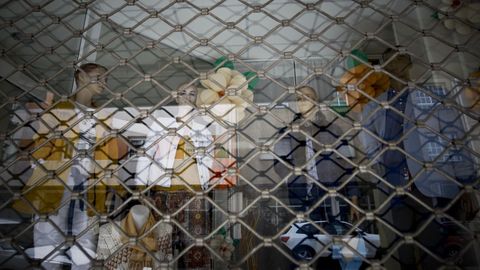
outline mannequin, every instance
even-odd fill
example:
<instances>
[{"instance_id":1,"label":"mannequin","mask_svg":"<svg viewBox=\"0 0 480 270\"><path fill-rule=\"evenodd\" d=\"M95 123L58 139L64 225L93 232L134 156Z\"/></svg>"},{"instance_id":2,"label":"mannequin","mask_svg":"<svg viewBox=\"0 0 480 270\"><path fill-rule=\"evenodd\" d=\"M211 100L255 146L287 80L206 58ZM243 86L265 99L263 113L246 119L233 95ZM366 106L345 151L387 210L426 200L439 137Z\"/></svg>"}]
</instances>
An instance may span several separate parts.
<instances>
[{"instance_id":1,"label":"mannequin","mask_svg":"<svg viewBox=\"0 0 480 270\"><path fill-rule=\"evenodd\" d=\"M57 175L70 189L66 189L55 180L50 180L41 185L34 182L36 177L43 174L42 170L33 170L31 181L26 184L26 188L35 187L26 197L37 209L41 214L47 214L51 222L39 221L35 223L33 232L34 236L34 247L25 250L31 257L45 259L41 266L50 269L62 268L56 263L72 263L72 269L88 269L91 258L95 257L96 242L94 233L91 229L85 232L93 219L87 215L88 210L82 199L72 199L71 190L78 192L83 192L88 184L93 167L89 159L77 157L68 169ZM61 102L50 111L45 113L45 122L49 123L52 116L70 120L66 121L64 125L69 126L82 117L84 111L93 111L93 97L101 93L104 89L105 79L101 79L108 69L95 63L89 63L81 66L75 73L75 80L77 87L73 102ZM98 136L91 120L83 120L81 125L75 126L76 132L82 135L77 138L65 136L33 152L32 157L49 169L56 170L62 159L69 158L65 141L70 141L79 149L87 149L92 146L93 142ZM46 258L46 256L65 241L65 236L75 237L75 244L70 247L66 246L66 256L59 251ZM13 207L20 212L29 213L33 211L30 206L21 201L16 201ZM100 203L101 193L86 195L83 199L90 200L90 195ZM62 151L56 151L56 155L51 154L52 143ZM40 123L38 133L43 132ZM39 139L34 137L34 141Z\"/></svg>"},{"instance_id":2,"label":"mannequin","mask_svg":"<svg viewBox=\"0 0 480 270\"><path fill-rule=\"evenodd\" d=\"M387 49L382 56L386 62L385 70L392 75L388 89L376 97L377 101L371 101L366 104L362 112L362 125L364 129L359 136L366 159L374 161L372 168L386 182L394 186L404 186L408 180L408 169L405 155L402 151L387 148L389 143L395 143L400 149L404 148L404 142L402 137L404 133L404 114L407 101L411 90L405 89L407 85L403 82L408 82L413 65L411 57L406 54L401 54L392 49ZM399 230L401 225L408 229L408 219L404 221L404 214L408 209L404 203L393 208L388 205L384 207L384 203L393 190L375 177L366 176L375 186L373 193L375 207L387 209L382 217ZM394 232L383 224L379 224L380 246L385 249L389 248L391 244L397 237ZM385 266L389 269L401 269L400 264L394 260L388 260ZM401 258L408 258L413 255L402 251L395 254ZM379 104L383 102L388 103L390 108L381 108ZM382 143L380 138L388 143Z\"/></svg>"},{"instance_id":3,"label":"mannequin","mask_svg":"<svg viewBox=\"0 0 480 270\"><path fill-rule=\"evenodd\" d=\"M331 198L331 204L329 211L321 210L327 208L324 203L318 206L314 206L319 199L325 194L325 190L318 186L317 183L333 188L347 179L346 175L335 168L339 162L346 169L348 165L346 161L336 157L331 153L322 153L316 156L315 155L319 150L318 142L326 144L333 144L343 132L338 125L327 121L327 114L319 111L314 102L318 102L318 97L315 90L308 86L300 86L297 90L296 100L299 113L290 124L300 124L301 132L290 132L285 138L288 144L287 148L290 152L281 156L284 161L292 166L304 166L310 177L303 176L305 175L291 177L291 170L279 162L274 162L274 167L275 171L280 178L288 177L287 184L289 203L297 206L299 211L305 211L313 207L315 208L310 214L312 219L326 219L330 216L339 216L337 198ZM348 198L352 204L357 204L358 198L358 190L356 182L352 180L347 185L348 187L344 189ZM352 218L360 218L357 211L351 210ZM277 154L283 150L277 145L274 150Z\"/></svg>"},{"instance_id":4,"label":"mannequin","mask_svg":"<svg viewBox=\"0 0 480 270\"><path fill-rule=\"evenodd\" d=\"M194 153L196 166L190 166L194 172L190 175L199 181L203 189L207 189L211 175L210 171L213 166L214 162L211 157L212 153L202 156ZM205 147L209 145L213 142L213 138L208 129L204 127L208 124L204 122L198 125L192 124L191 134L187 135L194 147ZM179 94L177 100L176 100L179 106L191 106L195 109L198 99L198 89L193 85L186 83L179 87ZM182 161L174 161L174 168L179 168L180 171L185 170L180 167ZM185 146L187 142L179 142L179 146L183 144ZM184 152L186 149L179 150L177 147L177 152ZM180 185L184 185L182 181L177 180ZM183 177L181 173L179 177ZM184 136L184 134L178 134Z\"/></svg>"},{"instance_id":5,"label":"mannequin","mask_svg":"<svg viewBox=\"0 0 480 270\"><path fill-rule=\"evenodd\" d=\"M171 235L172 225L164 223L157 224L155 219L149 208L143 205L134 205L129 211L127 216L120 221L109 222L99 227L99 239L97 247L97 260L105 260L104 268L111 270L142 269L156 267L156 262L144 251L146 249L155 254L156 258L161 259L171 258L171 245L167 245L167 249L161 255L159 251L159 244L167 241L171 244L171 237L164 238ZM141 237L138 244L130 245L124 245L132 237ZM149 232L155 225L155 229Z\"/></svg>"},{"instance_id":6,"label":"mannequin","mask_svg":"<svg viewBox=\"0 0 480 270\"><path fill-rule=\"evenodd\" d=\"M143 205L134 205L130 210L137 231L140 231L143 227L147 221L148 218L150 214L150 209L147 207Z\"/></svg>"},{"instance_id":7,"label":"mannequin","mask_svg":"<svg viewBox=\"0 0 480 270\"><path fill-rule=\"evenodd\" d=\"M144 157L139 157L137 162L136 175L136 182L140 185L148 185L155 181L155 185L164 187L179 186L185 185L185 181L206 189L211 175L209 168L213 167L213 161L210 154L203 155L195 153L191 159L193 166L185 166L184 162L186 150L180 147L187 145L193 145L194 148L207 147L212 144L213 139L207 127L209 124L197 117L192 121L190 116L195 116L195 103L197 91L196 87L188 84L184 84L178 87L176 101L179 104L178 111L188 112L186 116L176 119L177 122L172 124L178 126L183 126L183 128L178 129L174 135L166 135L166 130L164 126L154 123L150 126L146 137L151 141L159 140L157 144L147 150L147 154L154 159L153 163L150 158ZM175 173L175 177L162 177L160 182L156 180L165 173L163 168L176 169ZM187 124L181 122L185 120L189 120ZM161 165L159 166L155 165L154 163Z\"/></svg>"},{"instance_id":8,"label":"mannequin","mask_svg":"<svg viewBox=\"0 0 480 270\"><path fill-rule=\"evenodd\" d=\"M299 111L305 119L314 120L317 111L315 107L315 104L310 101L311 100L315 101L317 98L317 96L314 89L308 86L303 86L298 89L298 91L304 95L301 95L297 96L297 102Z\"/></svg>"},{"instance_id":9,"label":"mannequin","mask_svg":"<svg viewBox=\"0 0 480 270\"><path fill-rule=\"evenodd\" d=\"M177 90L177 94L176 101L178 105L189 105L193 106L196 104L197 96L197 91L198 93L196 86L192 84L185 83L185 84L180 85Z\"/></svg>"}]
</instances>

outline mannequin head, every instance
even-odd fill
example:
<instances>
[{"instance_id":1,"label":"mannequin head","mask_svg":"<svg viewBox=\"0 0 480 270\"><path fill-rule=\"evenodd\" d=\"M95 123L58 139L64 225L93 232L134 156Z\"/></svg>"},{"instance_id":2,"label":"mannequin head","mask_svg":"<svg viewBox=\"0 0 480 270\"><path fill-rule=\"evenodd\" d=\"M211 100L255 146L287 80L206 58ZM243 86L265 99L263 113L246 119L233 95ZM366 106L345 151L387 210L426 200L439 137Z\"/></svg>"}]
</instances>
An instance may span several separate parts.
<instances>
[{"instance_id":1,"label":"mannequin head","mask_svg":"<svg viewBox=\"0 0 480 270\"><path fill-rule=\"evenodd\" d=\"M385 70L389 72L402 79L407 80L409 79L409 74L412 67L412 63L411 58L408 54L395 54L397 52L391 49L387 49L383 54L383 58L385 61L389 61L387 65L385 66Z\"/></svg>"},{"instance_id":2,"label":"mannequin head","mask_svg":"<svg viewBox=\"0 0 480 270\"><path fill-rule=\"evenodd\" d=\"M88 63L80 66L78 70L76 70L75 75L75 79L78 91L75 95L75 100L80 103L86 106L91 107L92 103L93 96L101 94L107 81L106 76L102 76L108 71L106 67L93 63Z\"/></svg>"},{"instance_id":3,"label":"mannequin head","mask_svg":"<svg viewBox=\"0 0 480 270\"><path fill-rule=\"evenodd\" d=\"M143 227L147 221L150 214L150 209L147 207L143 205L137 204L139 205L134 205L130 210L137 231L140 231Z\"/></svg>"},{"instance_id":4,"label":"mannequin head","mask_svg":"<svg viewBox=\"0 0 480 270\"><path fill-rule=\"evenodd\" d=\"M178 105L192 105L196 104L197 92L197 87L192 84L185 83L185 84L180 85L177 90L177 94L176 101Z\"/></svg>"},{"instance_id":5,"label":"mannequin head","mask_svg":"<svg viewBox=\"0 0 480 270\"><path fill-rule=\"evenodd\" d=\"M313 101L311 100L316 101L317 97L316 93L314 89L308 86L303 86L299 88L298 87L297 91L302 94L297 95L297 102L299 111L302 115L302 116L306 118L314 114L315 112L315 104L311 102Z\"/></svg>"}]
</instances>

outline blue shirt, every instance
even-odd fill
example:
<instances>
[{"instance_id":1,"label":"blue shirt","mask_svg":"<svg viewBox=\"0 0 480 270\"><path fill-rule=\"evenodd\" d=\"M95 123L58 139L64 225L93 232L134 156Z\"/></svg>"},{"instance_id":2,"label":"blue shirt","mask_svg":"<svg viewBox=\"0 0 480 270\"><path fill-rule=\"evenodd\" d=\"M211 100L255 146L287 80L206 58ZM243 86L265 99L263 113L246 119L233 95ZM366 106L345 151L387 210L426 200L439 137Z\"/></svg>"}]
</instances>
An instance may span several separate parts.
<instances>
[{"instance_id":1,"label":"blue shirt","mask_svg":"<svg viewBox=\"0 0 480 270\"><path fill-rule=\"evenodd\" d=\"M418 90L411 90L399 96L396 90L390 89L376 99L380 102L387 102L405 115L398 113L391 109L383 109L379 103L373 101L367 104L362 112L363 124L364 129L370 131L374 136L363 130L360 137L364 145L367 157L374 160L385 168L384 179L394 185L405 185L407 179L404 174L408 171L414 180L415 187L424 195L428 197L454 198L458 193L462 184L473 182L477 174L475 168L479 164L475 164L473 157L465 148L469 148L469 142L464 140L465 132L460 112L453 108L449 108L443 105L432 96ZM394 143L398 147L405 150L410 156L406 156L398 150L389 150L377 157L387 143ZM459 139L465 143L464 148L455 146L450 143L452 139ZM428 128L414 126L416 121L422 121ZM423 165L430 163L434 169L425 170ZM430 90L438 92L438 88Z\"/></svg>"},{"instance_id":2,"label":"blue shirt","mask_svg":"<svg viewBox=\"0 0 480 270\"><path fill-rule=\"evenodd\" d=\"M462 113L454 108L449 108L442 104L433 97L419 90L412 90L407 105L405 115L413 121L422 121L426 127L419 127L405 118L405 130L408 134L404 141L406 151L413 157L407 159L408 167L411 173L415 178L415 185L422 194L429 197L453 198L457 196L462 184L473 183L477 175L475 162L473 157L465 148L471 148L470 142L464 136L466 135L462 118ZM427 90L435 91L439 95L445 89L434 86L435 88L427 87ZM458 138L465 146L456 146L450 143ZM432 163L432 169L424 170L424 163ZM459 183L455 183L452 179Z\"/></svg>"},{"instance_id":3,"label":"blue shirt","mask_svg":"<svg viewBox=\"0 0 480 270\"><path fill-rule=\"evenodd\" d=\"M390 109L385 109L379 104L382 102L388 102L390 106L401 112L405 111L405 107L408 96L408 91L399 96L399 92L394 89L389 89L376 99L380 102L371 101L365 106L362 112L362 125L365 130L360 133L360 137L368 158L384 168L384 175L382 175L385 180L394 185L402 185L406 184L405 174L407 170L406 159L404 154L398 150L387 150L378 156L388 143L395 143L398 147L403 149L402 137L404 130L404 118L402 114ZM367 131L371 132L373 135L369 134ZM385 140L384 144L381 140Z\"/></svg>"}]
</instances>

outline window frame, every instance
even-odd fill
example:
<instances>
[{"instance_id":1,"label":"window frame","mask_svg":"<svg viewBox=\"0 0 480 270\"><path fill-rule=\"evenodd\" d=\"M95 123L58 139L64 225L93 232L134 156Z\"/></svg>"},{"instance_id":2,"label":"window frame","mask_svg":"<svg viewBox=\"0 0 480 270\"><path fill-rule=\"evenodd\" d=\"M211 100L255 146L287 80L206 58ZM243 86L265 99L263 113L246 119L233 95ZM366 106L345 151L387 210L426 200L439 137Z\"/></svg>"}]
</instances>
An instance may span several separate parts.
<instances>
[{"instance_id":1,"label":"window frame","mask_svg":"<svg viewBox=\"0 0 480 270\"><path fill-rule=\"evenodd\" d=\"M416 89L414 97L414 101L415 105L424 108L429 108L433 106L438 103L435 99L435 102L433 97L423 91L417 90ZM423 88L427 90L431 93L437 96L442 97L446 97L447 95L447 91L446 84L442 83L433 83L431 84L426 84L422 86Z\"/></svg>"},{"instance_id":2,"label":"window frame","mask_svg":"<svg viewBox=\"0 0 480 270\"><path fill-rule=\"evenodd\" d=\"M433 161L436 159L438 160L435 162L440 162L444 163L449 162L463 162L463 157L455 152L459 151L458 146L452 145L442 137L438 136L432 136L432 138L438 138L438 140L435 139L427 141L425 145L425 149L426 155L429 161ZM450 138L450 141L457 139L456 132L448 132L443 134ZM439 158L438 157L439 155L443 155Z\"/></svg>"}]
</instances>

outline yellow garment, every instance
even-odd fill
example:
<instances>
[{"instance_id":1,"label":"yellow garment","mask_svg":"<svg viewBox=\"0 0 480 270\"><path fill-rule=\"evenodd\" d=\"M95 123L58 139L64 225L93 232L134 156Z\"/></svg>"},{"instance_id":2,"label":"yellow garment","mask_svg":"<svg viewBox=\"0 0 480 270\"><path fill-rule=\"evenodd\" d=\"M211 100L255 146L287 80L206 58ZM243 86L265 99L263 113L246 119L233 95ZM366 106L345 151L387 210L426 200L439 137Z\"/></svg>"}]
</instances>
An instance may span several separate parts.
<instances>
[{"instance_id":1,"label":"yellow garment","mask_svg":"<svg viewBox=\"0 0 480 270\"><path fill-rule=\"evenodd\" d=\"M153 267L153 262L151 257L143 250L146 249L152 252L156 251L156 244L157 242L155 234L152 232L144 236L143 235L155 225L155 220L152 214L150 213L148 218L141 230L137 231L131 212L122 220L121 227L129 237L143 237L140 241L143 248L139 246L132 246L131 249L132 249L128 259L128 269L135 270L141 270L145 267ZM122 242L125 243L129 240L126 236L122 236Z\"/></svg>"},{"instance_id":2,"label":"yellow garment","mask_svg":"<svg viewBox=\"0 0 480 270\"><path fill-rule=\"evenodd\" d=\"M175 177L172 177L171 182L171 187L179 187L187 185L193 187L195 186L200 187L200 177L198 171L197 163L194 157L194 153L193 144L191 140L187 137L188 142L187 144L183 138L180 139L175 155L174 168ZM185 162L185 161L190 158L189 162Z\"/></svg>"},{"instance_id":3,"label":"yellow garment","mask_svg":"<svg viewBox=\"0 0 480 270\"><path fill-rule=\"evenodd\" d=\"M480 113L480 71L475 71L477 72L474 72L469 75L471 83L471 87L466 87L463 91L464 99L464 103L466 107L476 113Z\"/></svg>"},{"instance_id":4,"label":"yellow garment","mask_svg":"<svg viewBox=\"0 0 480 270\"><path fill-rule=\"evenodd\" d=\"M63 134L60 138L48 139L54 131L63 131L71 126L78 120L72 103L62 101L49 111L45 111L42 120L49 125L41 124L33 140L31 153L31 157L42 164L46 171L38 165L32 170L32 174L23 189L21 198L14 201L12 207L21 213L32 214L36 213L32 207L36 208L40 214L48 214L57 210L61 202L65 187L71 168L71 157L75 156L74 147L78 138L79 130L77 126ZM121 158L127 154L127 146L118 138L110 138L96 148L94 154L95 161L101 166L96 165L93 172L96 179L103 178L104 168L113 169ZM106 213L105 203L107 194L107 186L111 186L121 193L121 187L116 183L107 183L101 181L97 183L89 183L85 185L88 203L100 213ZM96 133L97 141L105 136L104 131L97 124ZM87 207L88 214L92 216L96 213L91 208Z\"/></svg>"},{"instance_id":5,"label":"yellow garment","mask_svg":"<svg viewBox=\"0 0 480 270\"><path fill-rule=\"evenodd\" d=\"M171 180L171 186L167 187L155 186L153 190L158 191L167 191L188 190L187 185L194 190L202 190L199 179L200 179L196 159L190 157L194 157L194 151L193 144L187 136L188 144L182 137L180 140L175 154L174 171L175 176ZM215 172L216 177L221 177L219 173L226 168L236 167L234 165L236 161L229 156L224 150L215 152L216 162L213 163L213 167L209 169ZM223 179L222 184L216 186L216 189L227 188L235 185L237 181L235 176L228 176ZM224 165L219 165L220 162ZM186 162L187 159L191 159L190 160Z\"/></svg>"},{"instance_id":6,"label":"yellow garment","mask_svg":"<svg viewBox=\"0 0 480 270\"><path fill-rule=\"evenodd\" d=\"M340 79L340 83L342 87L337 88L338 91L344 91L344 87L347 85L357 85L357 88L363 91L370 96L374 98L381 95L384 92L390 87L390 78L385 74L381 72L372 71L372 69L364 64L361 64L348 70ZM361 111L363 105L367 104L371 100L363 94L355 90L350 90L346 92L347 101L350 107L352 107L352 110L357 112Z\"/></svg>"}]
</instances>

